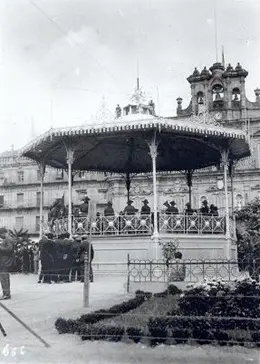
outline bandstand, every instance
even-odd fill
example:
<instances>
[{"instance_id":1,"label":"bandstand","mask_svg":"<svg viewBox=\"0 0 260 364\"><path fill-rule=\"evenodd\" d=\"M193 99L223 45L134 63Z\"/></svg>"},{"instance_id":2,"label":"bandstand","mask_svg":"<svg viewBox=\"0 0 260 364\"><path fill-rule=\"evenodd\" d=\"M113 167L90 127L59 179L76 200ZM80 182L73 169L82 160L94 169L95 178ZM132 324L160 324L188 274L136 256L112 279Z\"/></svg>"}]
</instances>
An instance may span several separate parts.
<instances>
[{"instance_id":1,"label":"bandstand","mask_svg":"<svg viewBox=\"0 0 260 364\"><path fill-rule=\"evenodd\" d=\"M217 122L206 112L200 116L165 118L155 116L153 103L143 104L140 99L121 110L118 106L116 116L104 124L98 123L77 127L52 129L34 140L22 150L22 155L37 162L39 166L41 178L41 197L43 195L45 167L47 166L68 171L68 216L54 221L52 225L47 226L42 223L43 198L41 198L40 212L41 220L40 236L47 229L57 235L65 232L90 235L96 252L95 263L126 262L128 253L132 258L141 259L150 258L158 260L161 256L160 242L167 241L177 238L185 259L236 259L235 222L229 214L227 181L229 167L234 161L250 156L249 140L246 132L239 129L227 127ZM153 200L152 213L147 215L136 214L128 215L116 213L112 216L73 216L72 205L72 171L96 171L129 176L133 173L152 173L153 189ZM223 168L225 204L225 212L219 216L181 213L175 214L167 214L158 207L157 172L185 171L191 196L192 176L193 171L221 164ZM129 177L127 186L130 190Z\"/></svg>"}]
</instances>

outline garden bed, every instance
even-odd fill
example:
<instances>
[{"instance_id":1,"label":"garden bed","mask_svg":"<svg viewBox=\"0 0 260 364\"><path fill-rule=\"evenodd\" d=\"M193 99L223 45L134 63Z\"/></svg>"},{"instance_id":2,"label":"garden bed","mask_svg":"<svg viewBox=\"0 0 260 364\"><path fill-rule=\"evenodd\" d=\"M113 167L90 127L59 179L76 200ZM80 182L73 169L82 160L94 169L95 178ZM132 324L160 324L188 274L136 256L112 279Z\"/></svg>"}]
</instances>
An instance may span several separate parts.
<instances>
[{"instance_id":1,"label":"garden bed","mask_svg":"<svg viewBox=\"0 0 260 364\"><path fill-rule=\"evenodd\" d=\"M83 316L77 320L66 320L66 331L58 329L63 326L56 322L56 327L60 332L73 332L81 336L83 340L96 340L119 341L126 338L136 342L143 341L152 346L162 343L167 344L192 343L202 344L237 345L260 346L260 284L250 279L245 279L231 286L219 281L205 282L196 285L183 293L175 286L171 286L164 292L154 295L138 291L134 299L112 307L108 310L102 310Z\"/></svg>"},{"instance_id":2,"label":"garden bed","mask_svg":"<svg viewBox=\"0 0 260 364\"><path fill-rule=\"evenodd\" d=\"M165 316L168 312L173 310L177 308L178 296L172 297L174 296L157 297L153 296L148 300L144 301L140 306L133 310L125 314L120 315L112 318L100 321L95 325L118 326L126 328L134 326L134 327L146 329L150 317Z\"/></svg>"}]
</instances>

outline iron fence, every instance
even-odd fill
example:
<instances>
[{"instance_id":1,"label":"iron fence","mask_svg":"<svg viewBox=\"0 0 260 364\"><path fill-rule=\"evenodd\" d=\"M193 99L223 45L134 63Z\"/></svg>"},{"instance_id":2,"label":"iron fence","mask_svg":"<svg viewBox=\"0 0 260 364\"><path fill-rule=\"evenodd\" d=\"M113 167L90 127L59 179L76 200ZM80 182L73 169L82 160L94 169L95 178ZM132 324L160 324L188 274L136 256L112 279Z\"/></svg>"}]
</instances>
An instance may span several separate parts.
<instances>
[{"instance_id":1,"label":"iron fence","mask_svg":"<svg viewBox=\"0 0 260 364\"><path fill-rule=\"evenodd\" d=\"M97 236L130 235L152 235L153 229L153 214L146 215L137 214L133 215L98 216L94 218L88 216L82 217L72 217L72 234L83 234ZM160 233L181 234L225 234L226 230L226 221L225 216L199 215L169 214L159 213L158 228ZM43 229L58 235L68 232L68 218L64 218L60 219L56 219L50 222L44 224ZM235 238L235 222L230 218L230 228L231 236Z\"/></svg>"},{"instance_id":2,"label":"iron fence","mask_svg":"<svg viewBox=\"0 0 260 364\"><path fill-rule=\"evenodd\" d=\"M260 267L260 260L236 260L232 261L226 260L174 260L167 264L164 260L130 260L128 257L128 278L130 282L168 282L181 281L194 283L199 282L205 279L221 279L224 281L228 282L247 277L251 277L259 281Z\"/></svg>"}]
</instances>

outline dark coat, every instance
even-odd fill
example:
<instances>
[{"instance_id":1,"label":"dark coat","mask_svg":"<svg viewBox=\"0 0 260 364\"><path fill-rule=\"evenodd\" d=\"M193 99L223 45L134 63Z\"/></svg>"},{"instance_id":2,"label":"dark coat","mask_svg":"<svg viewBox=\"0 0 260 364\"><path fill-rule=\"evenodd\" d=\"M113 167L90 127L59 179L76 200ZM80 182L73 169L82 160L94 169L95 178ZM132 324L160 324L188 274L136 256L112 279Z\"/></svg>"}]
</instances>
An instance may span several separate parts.
<instances>
[{"instance_id":1,"label":"dark coat","mask_svg":"<svg viewBox=\"0 0 260 364\"><path fill-rule=\"evenodd\" d=\"M0 245L0 272L9 272L13 267L15 263L14 243L13 242L11 239L6 238Z\"/></svg>"},{"instance_id":2,"label":"dark coat","mask_svg":"<svg viewBox=\"0 0 260 364\"><path fill-rule=\"evenodd\" d=\"M89 245L90 243L87 241L85 241L80 244L78 252L79 262L82 263L84 262L84 259L85 253L89 251ZM91 243L90 249L90 261L91 263L94 258L94 250L92 245Z\"/></svg>"},{"instance_id":3,"label":"dark coat","mask_svg":"<svg viewBox=\"0 0 260 364\"><path fill-rule=\"evenodd\" d=\"M142 215L146 215L150 214L151 210L149 206L147 205L143 205L141 209L141 213Z\"/></svg>"}]
</instances>

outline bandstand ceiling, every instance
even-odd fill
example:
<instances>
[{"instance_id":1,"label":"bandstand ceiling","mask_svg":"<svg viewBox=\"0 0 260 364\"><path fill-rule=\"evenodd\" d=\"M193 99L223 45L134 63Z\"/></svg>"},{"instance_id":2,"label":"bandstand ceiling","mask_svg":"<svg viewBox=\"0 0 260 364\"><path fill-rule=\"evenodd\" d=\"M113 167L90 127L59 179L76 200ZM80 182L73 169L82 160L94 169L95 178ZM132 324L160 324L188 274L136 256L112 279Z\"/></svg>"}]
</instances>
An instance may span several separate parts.
<instances>
[{"instance_id":1,"label":"bandstand ceiling","mask_svg":"<svg viewBox=\"0 0 260 364\"><path fill-rule=\"evenodd\" d=\"M235 160L249 156L250 151L246 136L242 131L234 129L227 129L210 125L200 125L189 121L174 119L150 118L131 122L124 120L116 120L111 124L99 126L95 125L77 128L52 129L29 144L22 150L21 155L37 161L45 160L46 165L61 169L67 169L67 154L66 149L69 145L74 151L74 170L123 173L127 172L140 173L151 172L152 164L148 143L156 135L156 139L159 143L156 166L158 171L166 171L198 169L217 164L221 162L221 148L229 148L229 157Z\"/></svg>"}]
</instances>

